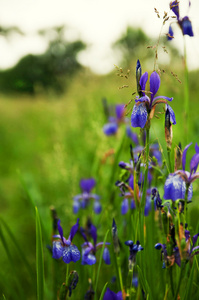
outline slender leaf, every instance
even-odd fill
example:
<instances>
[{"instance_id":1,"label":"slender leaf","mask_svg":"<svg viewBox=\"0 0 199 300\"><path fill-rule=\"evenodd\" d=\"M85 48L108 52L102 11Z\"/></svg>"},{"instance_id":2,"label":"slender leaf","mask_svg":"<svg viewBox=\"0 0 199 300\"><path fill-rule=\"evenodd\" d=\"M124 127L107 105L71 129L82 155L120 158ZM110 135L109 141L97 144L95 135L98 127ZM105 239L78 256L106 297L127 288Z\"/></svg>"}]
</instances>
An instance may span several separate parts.
<instances>
[{"instance_id":1,"label":"slender leaf","mask_svg":"<svg viewBox=\"0 0 199 300\"><path fill-rule=\"evenodd\" d=\"M108 282L106 282L101 293L100 298L99 300L103 300L104 295L106 290L106 288L108 284Z\"/></svg>"},{"instance_id":2,"label":"slender leaf","mask_svg":"<svg viewBox=\"0 0 199 300\"><path fill-rule=\"evenodd\" d=\"M105 246L105 245L109 231L109 229L108 229L105 236L103 243L102 249L101 251L99 263L97 273L96 279L95 290L95 299L97 299L97 294L96 296L97 289L99 278L100 272L102 261L103 253Z\"/></svg>"},{"instance_id":3,"label":"slender leaf","mask_svg":"<svg viewBox=\"0 0 199 300\"><path fill-rule=\"evenodd\" d=\"M42 235L40 219L37 207L35 207L36 215L36 263L37 281L37 299L39 300L43 300L44 298L44 265L43 252Z\"/></svg>"},{"instance_id":4,"label":"slender leaf","mask_svg":"<svg viewBox=\"0 0 199 300\"><path fill-rule=\"evenodd\" d=\"M25 254L19 245L19 244L14 235L5 221L0 217L0 220L4 227L7 233L17 250L21 258L29 273L32 279L34 276L34 274L32 269L27 259L26 260L26 256Z\"/></svg>"},{"instance_id":5,"label":"slender leaf","mask_svg":"<svg viewBox=\"0 0 199 300\"><path fill-rule=\"evenodd\" d=\"M186 288L185 298L184 296L183 300L187 300L192 299L191 296L193 282L193 278L195 267L195 258L194 261L191 271L188 281Z\"/></svg>"}]
</instances>

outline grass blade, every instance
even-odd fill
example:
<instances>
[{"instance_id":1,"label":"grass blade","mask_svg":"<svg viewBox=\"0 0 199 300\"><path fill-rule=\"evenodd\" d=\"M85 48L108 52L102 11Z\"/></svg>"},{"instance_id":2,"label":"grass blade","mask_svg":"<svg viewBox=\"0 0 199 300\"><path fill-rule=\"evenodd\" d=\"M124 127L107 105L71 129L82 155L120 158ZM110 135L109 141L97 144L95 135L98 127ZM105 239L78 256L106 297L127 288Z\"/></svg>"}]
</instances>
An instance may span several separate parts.
<instances>
[{"instance_id":1,"label":"grass blade","mask_svg":"<svg viewBox=\"0 0 199 300\"><path fill-rule=\"evenodd\" d=\"M95 290L95 299L97 299L97 295L96 295L98 283L100 271L101 266L102 262L103 253L105 246L105 245L109 231L109 229L108 229L105 236L103 243L103 246L101 251L99 263L97 273L96 279Z\"/></svg>"},{"instance_id":2,"label":"grass blade","mask_svg":"<svg viewBox=\"0 0 199 300\"><path fill-rule=\"evenodd\" d=\"M108 284L108 282L106 282L106 284L104 286L100 296L99 300L103 300L104 295L106 290L106 288Z\"/></svg>"},{"instance_id":3,"label":"grass blade","mask_svg":"<svg viewBox=\"0 0 199 300\"><path fill-rule=\"evenodd\" d=\"M26 267L32 279L34 278L34 274L32 269L23 251L19 245L19 244L14 235L5 221L0 217L0 220L4 227L8 235L15 246L21 258L24 263L24 264Z\"/></svg>"},{"instance_id":4,"label":"grass blade","mask_svg":"<svg viewBox=\"0 0 199 300\"><path fill-rule=\"evenodd\" d=\"M44 267L43 252L42 235L40 219L37 207L35 207L36 215L36 263L37 281L37 299L39 300L43 300L44 298Z\"/></svg>"}]
</instances>

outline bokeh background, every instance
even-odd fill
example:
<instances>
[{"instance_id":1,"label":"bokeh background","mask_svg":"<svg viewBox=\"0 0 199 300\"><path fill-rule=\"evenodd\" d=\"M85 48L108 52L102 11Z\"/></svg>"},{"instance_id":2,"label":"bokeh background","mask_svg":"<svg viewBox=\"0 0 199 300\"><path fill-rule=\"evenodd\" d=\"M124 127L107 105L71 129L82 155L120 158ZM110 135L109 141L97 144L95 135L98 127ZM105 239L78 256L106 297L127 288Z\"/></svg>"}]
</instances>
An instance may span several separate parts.
<instances>
[{"instance_id":1,"label":"bokeh background","mask_svg":"<svg viewBox=\"0 0 199 300\"><path fill-rule=\"evenodd\" d=\"M190 7L188 1L180 1L182 16L188 15L192 21L194 37L185 36L189 72L190 103L190 126L187 138L183 131L184 116L183 111L184 60L184 40L177 24L173 24L175 38L169 43L166 36L170 20L162 27L162 18L165 11L173 15L169 10L169 1L126 0L122 1L98 1L88 0L64 1L0 0L0 8L0 138L0 174L1 220L6 223L25 254L33 270L35 271L35 218L34 205L38 207L46 235L45 244L50 243L51 227L51 219L50 206L54 206L61 217L67 216L64 222L65 227L76 219L72 214L72 197L79 193L79 179L91 177L96 169L96 157L103 159L108 150L113 148L121 139L120 133L114 138L105 136L101 128L107 121L103 106L103 99L112 104L128 103L133 97L132 93L136 92L135 68L138 57L144 71L153 72L157 42L160 36L158 51L158 66L161 71L161 85L160 94L174 97L172 106L176 113L177 124L173 129L174 133L173 142L174 146L181 142L183 147L189 142L199 142L199 124L198 120L199 102L198 78L199 74L199 21L198 17L199 3L193 0ZM36 287L20 260L20 256L14 247L15 242L2 223L0 249L0 298L5 293L13 300L12 289L17 291L17 284L13 276L13 271L25 286L25 299L35 299ZM164 131L164 117L160 115L160 120L153 120L152 129L152 140L157 140L165 150ZM99 186L97 193L104 195L103 186ZM155 12L154 8L158 10L160 19ZM194 203L197 212L197 198ZM44 256L49 255L47 248ZM194 189L199 189L196 182ZM195 152L192 148L190 155ZM134 130L139 134L139 129Z\"/></svg>"}]
</instances>

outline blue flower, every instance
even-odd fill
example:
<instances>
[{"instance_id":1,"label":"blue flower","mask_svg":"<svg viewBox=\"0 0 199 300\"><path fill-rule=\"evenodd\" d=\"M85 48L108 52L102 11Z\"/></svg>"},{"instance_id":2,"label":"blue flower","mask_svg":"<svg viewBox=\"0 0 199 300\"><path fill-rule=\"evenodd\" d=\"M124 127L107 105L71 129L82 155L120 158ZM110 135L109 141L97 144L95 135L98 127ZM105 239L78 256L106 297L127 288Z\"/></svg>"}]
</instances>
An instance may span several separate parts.
<instances>
[{"instance_id":1,"label":"blue flower","mask_svg":"<svg viewBox=\"0 0 199 300\"><path fill-rule=\"evenodd\" d=\"M103 131L107 136L114 135L117 133L118 129L118 125L121 123L125 123L125 113L124 104L119 104L115 106L115 116L113 117L109 117L109 122L103 126Z\"/></svg>"},{"instance_id":2,"label":"blue flower","mask_svg":"<svg viewBox=\"0 0 199 300\"><path fill-rule=\"evenodd\" d=\"M92 265L96 263L96 253L99 248L102 248L104 243L103 242L97 243L97 230L95 226L90 222L86 225L90 228L88 228L89 235L92 237L93 241L93 245L92 243L88 241L87 236L84 232L84 231L81 227L81 231L82 235L86 242L82 245L82 265ZM110 255L109 251L107 247L110 243L105 243L105 247L103 253L103 258L104 262L108 265L110 264Z\"/></svg>"},{"instance_id":3,"label":"blue flower","mask_svg":"<svg viewBox=\"0 0 199 300\"><path fill-rule=\"evenodd\" d=\"M165 183L164 190L164 199L170 199L174 201L178 199L184 199L185 197L186 188L188 187L188 200L191 200L193 192L192 182L199 178L199 172L196 172L199 162L199 148L197 144L195 146L196 154L194 154L190 162L190 172L186 171L185 172L186 161L186 157L188 148L190 147L192 143L190 143L190 144L186 146L183 152L182 157L182 170L178 170L176 171L172 174L170 174Z\"/></svg>"},{"instance_id":4,"label":"blue flower","mask_svg":"<svg viewBox=\"0 0 199 300\"><path fill-rule=\"evenodd\" d=\"M77 223L72 227L68 239L65 239L63 235L63 230L60 224L60 220L59 219L57 223L59 234L59 235L52 236L55 238L59 238L59 240L53 241L52 256L53 258L58 259L62 257L63 261L66 263L70 263L71 261L75 262L79 260L80 258L80 252L77 247L73 244L72 245L72 240L78 229L79 225L79 219L77 219Z\"/></svg>"},{"instance_id":5,"label":"blue flower","mask_svg":"<svg viewBox=\"0 0 199 300\"><path fill-rule=\"evenodd\" d=\"M177 18L177 22L180 27L181 30L183 35L194 36L191 22L188 17L189 16L186 16L182 18L180 18L179 9L179 2L176 0L170 3L170 9L173 11ZM173 31L170 24L169 28L168 39L169 40L173 39L170 37L172 36L173 38Z\"/></svg>"},{"instance_id":6,"label":"blue flower","mask_svg":"<svg viewBox=\"0 0 199 300\"><path fill-rule=\"evenodd\" d=\"M181 261L183 260L187 263L194 255L199 254L199 246L195 246L196 243L199 235L199 233L193 236L192 239L192 243L191 240L190 232L187 230L186 230L184 232L185 243L186 243L185 247L180 250L178 246L174 246L172 250L173 250L170 256L168 256L167 250L165 244L158 243L155 245L155 249L160 250L161 250L162 257L163 261L163 268L166 268L166 266L172 266L175 262L180 268L181 266Z\"/></svg>"},{"instance_id":7,"label":"blue flower","mask_svg":"<svg viewBox=\"0 0 199 300\"><path fill-rule=\"evenodd\" d=\"M125 242L125 245L129 246L129 250L130 254L129 259L129 263L130 267L135 264L136 260L136 256L137 252L144 250L145 249L141 246L139 241L138 240L136 244L133 244L135 243L131 240L129 240Z\"/></svg>"},{"instance_id":8,"label":"blue flower","mask_svg":"<svg viewBox=\"0 0 199 300\"><path fill-rule=\"evenodd\" d=\"M107 289L104 295L103 300L121 300L123 299L122 295L122 291L120 291L117 293L114 292L108 288Z\"/></svg>"},{"instance_id":9,"label":"blue flower","mask_svg":"<svg viewBox=\"0 0 199 300\"><path fill-rule=\"evenodd\" d=\"M146 84L148 80L148 73L146 72L141 76L139 84L140 86L140 91L139 95L141 95L140 97L136 97L135 101L136 103L133 108L133 111L131 117L131 123L132 127L137 127L144 128L147 122L147 119L149 122L152 117L153 117L155 108L157 104L163 103L167 104L167 101L171 101L174 99L164 96L155 96L157 93L159 89L160 85L160 78L158 74L155 71L151 74L150 79L150 89L149 93L150 97L145 94L147 93L145 90Z\"/></svg>"},{"instance_id":10,"label":"blue flower","mask_svg":"<svg viewBox=\"0 0 199 300\"><path fill-rule=\"evenodd\" d=\"M80 182L80 187L82 191L82 193L73 197L74 202L73 203L73 211L75 214L78 213L78 212L80 208L85 209L88 205L90 201L90 199L94 199L94 206L93 204L94 211L97 215L98 214L101 212L101 205L99 201L101 196L91 193L91 190L95 187L96 183L93 177L88 179L81 179Z\"/></svg>"}]
</instances>

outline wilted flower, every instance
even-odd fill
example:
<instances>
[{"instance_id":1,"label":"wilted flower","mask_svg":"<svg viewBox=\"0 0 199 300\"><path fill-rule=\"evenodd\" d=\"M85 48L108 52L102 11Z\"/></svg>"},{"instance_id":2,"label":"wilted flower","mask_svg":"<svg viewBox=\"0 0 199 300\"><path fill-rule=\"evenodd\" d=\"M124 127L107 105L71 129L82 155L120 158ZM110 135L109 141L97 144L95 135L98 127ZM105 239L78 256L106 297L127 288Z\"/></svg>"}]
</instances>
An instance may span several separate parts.
<instances>
[{"instance_id":1,"label":"wilted flower","mask_svg":"<svg viewBox=\"0 0 199 300\"><path fill-rule=\"evenodd\" d=\"M63 230L60 224L60 220L58 220L57 227L58 227L59 235L54 235L54 238L59 238L59 240L53 241L52 256L53 258L58 259L62 257L62 258L65 263L70 263L71 261L75 262L79 260L80 258L80 252L77 247L73 244L72 245L72 240L74 237L78 229L79 225L79 219L77 219L77 223L72 227L68 239L65 239L63 235Z\"/></svg>"},{"instance_id":2,"label":"wilted flower","mask_svg":"<svg viewBox=\"0 0 199 300\"><path fill-rule=\"evenodd\" d=\"M185 230L183 236L185 239L185 247L178 247L176 243L174 243L174 247L173 247L171 255L168 255L166 245L164 244L158 243L155 245L155 249L160 250L161 250L163 262L163 268L172 266L175 262L180 268L181 264L182 259L186 262L188 262L194 255L199 254L199 246L195 246L196 243L199 235L199 233L193 236L192 239L192 243L190 233L188 230Z\"/></svg>"},{"instance_id":3,"label":"wilted flower","mask_svg":"<svg viewBox=\"0 0 199 300\"><path fill-rule=\"evenodd\" d=\"M146 84L148 80L148 73L146 72L141 76L139 84L140 84L140 97L137 96L135 100L136 104L134 105L133 110L131 117L131 123L132 127L137 127L144 128L148 120L152 119L156 105L162 103L168 104L167 103L167 101L171 101L174 99L164 96L155 96L157 93L159 89L160 85L160 78L158 74L155 71L151 74L150 79L150 92L149 90L150 97L146 95L146 89L145 91Z\"/></svg>"},{"instance_id":4,"label":"wilted flower","mask_svg":"<svg viewBox=\"0 0 199 300\"><path fill-rule=\"evenodd\" d=\"M88 206L90 199L94 199L94 206L93 204L94 211L97 215L98 214L101 212L101 205L99 201L101 196L91 193L91 190L95 187L96 183L95 179L94 178L90 178L88 179L81 179L80 182L80 187L82 191L82 193L73 197L74 202L73 203L73 211L74 213L78 213L79 209L82 208L84 209L85 208Z\"/></svg>"}]
</instances>

